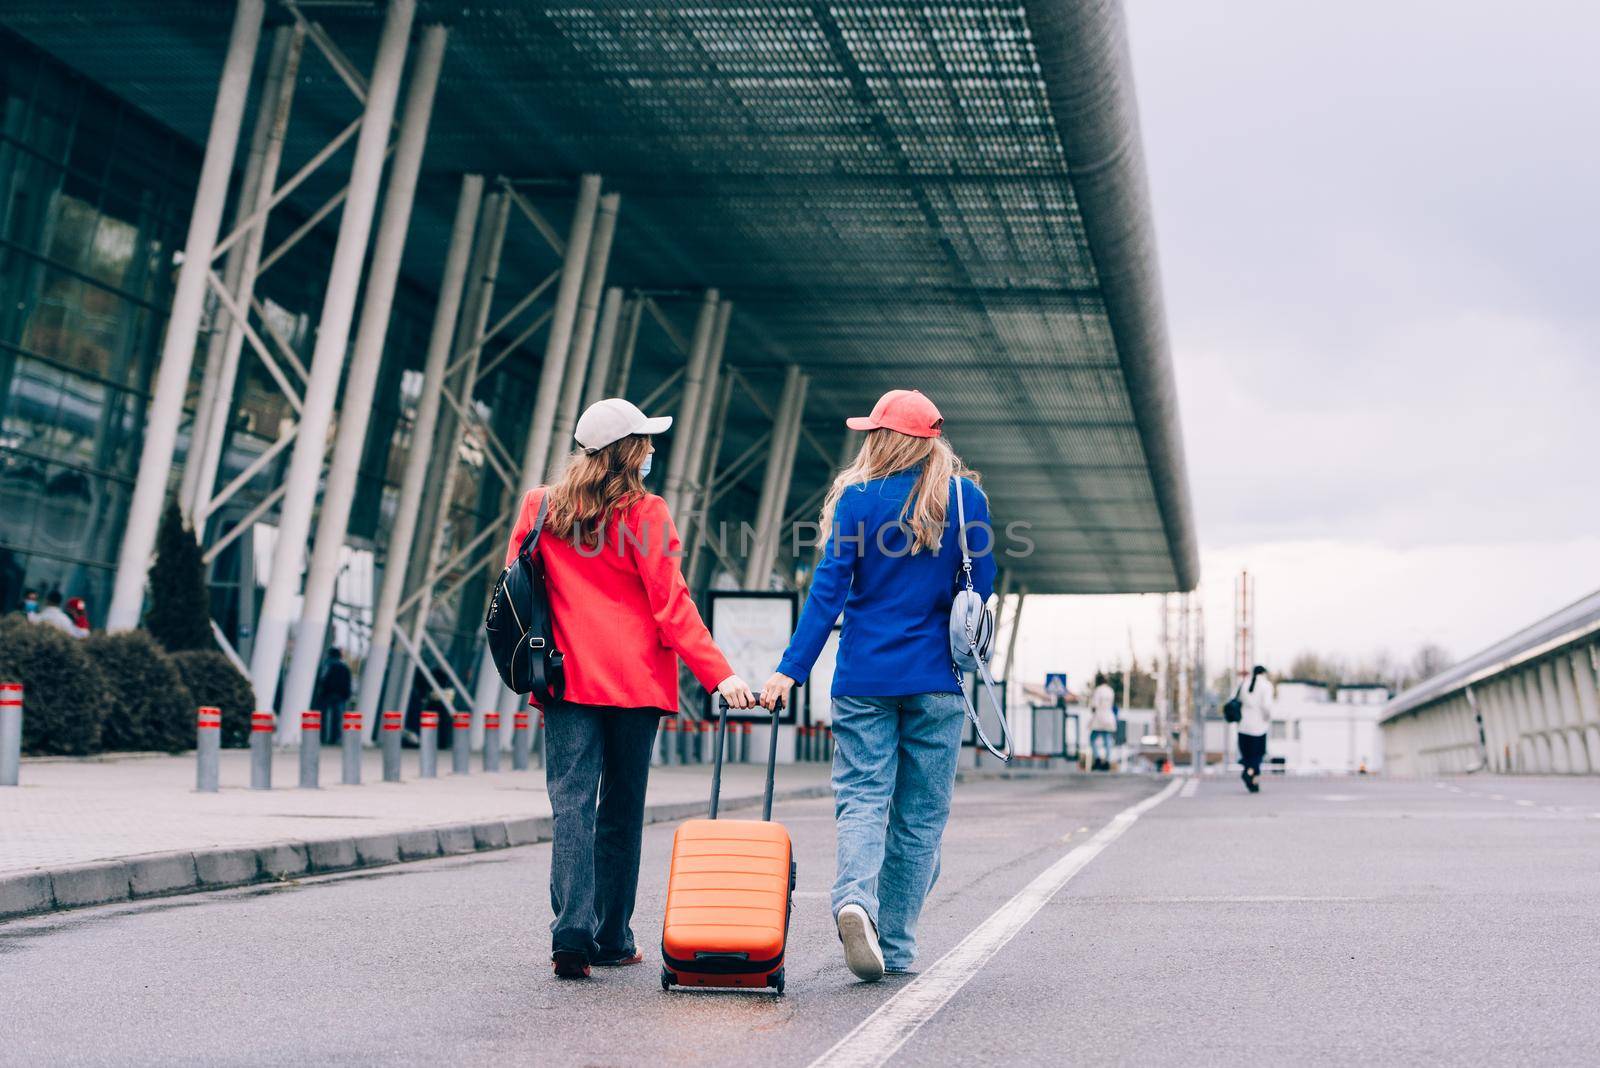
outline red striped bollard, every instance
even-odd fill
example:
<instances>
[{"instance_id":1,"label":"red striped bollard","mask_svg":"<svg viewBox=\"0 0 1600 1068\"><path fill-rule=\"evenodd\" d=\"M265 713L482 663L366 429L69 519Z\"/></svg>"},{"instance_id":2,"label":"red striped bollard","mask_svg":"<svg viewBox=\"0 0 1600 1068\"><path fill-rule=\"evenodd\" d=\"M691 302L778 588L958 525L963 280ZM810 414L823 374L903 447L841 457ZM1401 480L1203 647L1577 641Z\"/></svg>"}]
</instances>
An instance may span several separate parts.
<instances>
[{"instance_id":1,"label":"red striped bollard","mask_svg":"<svg viewBox=\"0 0 1600 1068\"><path fill-rule=\"evenodd\" d=\"M322 712L310 710L301 713L301 732L299 758L300 787L307 789L319 788L321 742Z\"/></svg>"},{"instance_id":2,"label":"red striped bollard","mask_svg":"<svg viewBox=\"0 0 1600 1068\"><path fill-rule=\"evenodd\" d=\"M482 761L485 773L494 773L500 771L500 713L496 710L489 710L484 715L484 731Z\"/></svg>"},{"instance_id":3,"label":"red striped bollard","mask_svg":"<svg viewBox=\"0 0 1600 1068\"><path fill-rule=\"evenodd\" d=\"M666 765L671 765L675 763L675 759L677 743L677 720L676 716L663 717L661 736L661 764Z\"/></svg>"},{"instance_id":4,"label":"red striped bollard","mask_svg":"<svg viewBox=\"0 0 1600 1068\"><path fill-rule=\"evenodd\" d=\"M532 739L535 762L541 768L545 766L545 715L541 709L538 718L536 736Z\"/></svg>"},{"instance_id":5,"label":"red striped bollard","mask_svg":"<svg viewBox=\"0 0 1600 1068\"><path fill-rule=\"evenodd\" d=\"M364 738L364 723L362 713L357 710L345 710L342 716L342 783L346 785L359 785L361 781L362 749Z\"/></svg>"},{"instance_id":6,"label":"red striped bollard","mask_svg":"<svg viewBox=\"0 0 1600 1068\"><path fill-rule=\"evenodd\" d=\"M401 782L401 751L403 720L403 712L396 710L383 711L381 722L382 732L381 745L383 782Z\"/></svg>"},{"instance_id":7,"label":"red striped bollard","mask_svg":"<svg viewBox=\"0 0 1600 1068\"><path fill-rule=\"evenodd\" d=\"M455 712L452 718L453 731L452 736L452 769L454 775L466 775L470 773L470 746L471 712Z\"/></svg>"},{"instance_id":8,"label":"red striped bollard","mask_svg":"<svg viewBox=\"0 0 1600 1068\"><path fill-rule=\"evenodd\" d=\"M822 727L824 739L824 760L830 763L832 762L834 750L834 741L831 729L831 724L826 724Z\"/></svg>"},{"instance_id":9,"label":"red striped bollard","mask_svg":"<svg viewBox=\"0 0 1600 1068\"><path fill-rule=\"evenodd\" d=\"M420 713L419 722L419 778L437 778L437 755L439 715L437 711L425 710Z\"/></svg>"},{"instance_id":10,"label":"red striped bollard","mask_svg":"<svg viewBox=\"0 0 1600 1068\"><path fill-rule=\"evenodd\" d=\"M749 762L749 754L752 731L752 725L746 722L739 724L739 762L744 763Z\"/></svg>"},{"instance_id":11,"label":"red striped bollard","mask_svg":"<svg viewBox=\"0 0 1600 1068\"><path fill-rule=\"evenodd\" d=\"M24 688L23 684L14 682L0 683L0 786L19 786Z\"/></svg>"},{"instance_id":12,"label":"red striped bollard","mask_svg":"<svg viewBox=\"0 0 1600 1068\"><path fill-rule=\"evenodd\" d=\"M219 709L211 707L200 707L197 716L197 792L217 792L219 788L219 774L221 731L221 714Z\"/></svg>"},{"instance_id":13,"label":"red striped bollard","mask_svg":"<svg viewBox=\"0 0 1600 1068\"><path fill-rule=\"evenodd\" d=\"M276 720L274 712L258 710L251 713L250 749L251 753L251 788L258 790L271 789L273 742Z\"/></svg>"},{"instance_id":14,"label":"red striped bollard","mask_svg":"<svg viewBox=\"0 0 1600 1068\"><path fill-rule=\"evenodd\" d=\"M698 757L701 762L707 762L713 758L716 730L716 725L708 720L702 720L699 725L699 736Z\"/></svg>"},{"instance_id":15,"label":"red striped bollard","mask_svg":"<svg viewBox=\"0 0 1600 1068\"><path fill-rule=\"evenodd\" d=\"M530 716L526 708L513 713L512 762L514 771L527 771L530 766L531 744L531 733Z\"/></svg>"}]
</instances>

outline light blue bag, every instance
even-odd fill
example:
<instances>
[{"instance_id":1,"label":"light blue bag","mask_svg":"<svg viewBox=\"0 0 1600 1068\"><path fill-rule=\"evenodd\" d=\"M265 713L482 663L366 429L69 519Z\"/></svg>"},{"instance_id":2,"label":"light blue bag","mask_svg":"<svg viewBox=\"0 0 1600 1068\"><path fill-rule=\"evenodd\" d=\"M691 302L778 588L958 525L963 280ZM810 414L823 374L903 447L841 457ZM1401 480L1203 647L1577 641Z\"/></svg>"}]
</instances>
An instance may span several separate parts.
<instances>
[{"instance_id":1,"label":"light blue bag","mask_svg":"<svg viewBox=\"0 0 1600 1068\"><path fill-rule=\"evenodd\" d=\"M989 752L1003 761L1010 761L1012 747L1010 730L1005 710L986 662L991 657L995 630L994 618L983 598L974 588L972 580L972 561L966 538L963 482L958 476L953 479L957 506L957 534L962 556L964 588L957 591L952 604L949 633L953 666L968 716L972 723L978 739ZM1000 725L1002 749L992 743L985 733L980 716L967 693L964 676L967 671L977 671Z\"/></svg>"}]
</instances>

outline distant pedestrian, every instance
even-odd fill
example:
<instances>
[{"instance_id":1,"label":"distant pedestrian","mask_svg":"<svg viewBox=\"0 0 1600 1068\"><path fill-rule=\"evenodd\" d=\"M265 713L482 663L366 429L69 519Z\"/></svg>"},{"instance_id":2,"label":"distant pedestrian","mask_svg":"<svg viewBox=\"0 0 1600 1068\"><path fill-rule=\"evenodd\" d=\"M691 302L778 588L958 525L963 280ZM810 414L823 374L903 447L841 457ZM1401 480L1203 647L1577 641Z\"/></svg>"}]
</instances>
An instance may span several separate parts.
<instances>
[{"instance_id":1,"label":"distant pedestrian","mask_svg":"<svg viewBox=\"0 0 1600 1068\"><path fill-rule=\"evenodd\" d=\"M65 610L73 622L84 634L88 634L91 630L86 601L80 597L72 597L65 602Z\"/></svg>"},{"instance_id":2,"label":"distant pedestrian","mask_svg":"<svg viewBox=\"0 0 1600 1068\"><path fill-rule=\"evenodd\" d=\"M37 590L29 589L25 593L22 603L22 610L30 622L40 609L40 598Z\"/></svg>"},{"instance_id":3,"label":"distant pedestrian","mask_svg":"<svg viewBox=\"0 0 1600 1068\"><path fill-rule=\"evenodd\" d=\"M45 606L29 617L29 621L51 626L74 638L86 638L88 633L87 628L80 628L62 607L62 595L59 590L52 589L45 596Z\"/></svg>"},{"instance_id":4,"label":"distant pedestrian","mask_svg":"<svg viewBox=\"0 0 1600 1068\"><path fill-rule=\"evenodd\" d=\"M1265 756L1274 698L1274 688L1263 666L1257 665L1253 670L1249 684L1240 690L1241 716L1238 726L1238 740L1242 770L1241 779L1251 793L1259 793L1261 764Z\"/></svg>"},{"instance_id":5,"label":"distant pedestrian","mask_svg":"<svg viewBox=\"0 0 1600 1068\"><path fill-rule=\"evenodd\" d=\"M341 649L334 647L329 649L320 668L314 704L322 712L323 742L330 743L337 741L342 731L343 714L352 692L352 679L350 669L343 659Z\"/></svg>"},{"instance_id":6,"label":"distant pedestrian","mask_svg":"<svg viewBox=\"0 0 1600 1068\"><path fill-rule=\"evenodd\" d=\"M1094 688L1091 693L1089 702L1091 713L1089 724L1092 763L1091 770L1110 770L1112 748L1114 743L1117 723L1115 692L1103 674L1096 674Z\"/></svg>"}]
</instances>

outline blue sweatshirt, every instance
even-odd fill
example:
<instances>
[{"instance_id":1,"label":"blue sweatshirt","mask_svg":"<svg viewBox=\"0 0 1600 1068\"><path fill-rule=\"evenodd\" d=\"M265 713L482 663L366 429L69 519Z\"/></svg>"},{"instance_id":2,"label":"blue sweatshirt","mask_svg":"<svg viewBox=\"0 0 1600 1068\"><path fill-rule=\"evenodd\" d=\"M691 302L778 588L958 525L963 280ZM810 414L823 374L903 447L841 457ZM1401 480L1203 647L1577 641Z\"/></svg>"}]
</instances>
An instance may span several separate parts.
<instances>
[{"instance_id":1,"label":"blue sweatshirt","mask_svg":"<svg viewBox=\"0 0 1600 1068\"><path fill-rule=\"evenodd\" d=\"M910 553L911 537L898 522L921 469L915 468L846 489L838 503L833 525L794 636L776 670L799 681L807 677L842 608L844 619L832 688L832 696L892 696L959 691L949 646L949 617L955 591L962 586L960 545L955 533L957 510L952 483L945 533L938 553ZM962 480L974 588L985 600L991 595L996 568L987 500L974 482Z\"/></svg>"}]
</instances>

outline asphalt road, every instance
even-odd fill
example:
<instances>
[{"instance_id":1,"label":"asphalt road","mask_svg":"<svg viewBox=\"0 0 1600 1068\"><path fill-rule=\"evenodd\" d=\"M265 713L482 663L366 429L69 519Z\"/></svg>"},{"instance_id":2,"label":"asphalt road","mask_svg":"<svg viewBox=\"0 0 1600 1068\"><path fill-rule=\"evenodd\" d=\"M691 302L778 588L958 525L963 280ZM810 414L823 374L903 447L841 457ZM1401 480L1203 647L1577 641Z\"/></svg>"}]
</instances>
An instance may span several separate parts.
<instances>
[{"instance_id":1,"label":"asphalt road","mask_svg":"<svg viewBox=\"0 0 1600 1068\"><path fill-rule=\"evenodd\" d=\"M1169 795L1090 860L944 1002L928 1012L890 1064L1592 1063L1600 1038L1595 947L1600 944L1600 781L1475 779L1445 783L1272 779L1256 798L1226 780ZM779 807L795 840L800 872L785 995L659 991L656 952L671 825L648 829L636 929L647 965L559 983L548 973L547 845L258 888L73 912L0 925L0 1064L291 1064L810 1065L892 998L891 1015L913 999L909 978L862 986L844 969L826 912L832 865L831 802L808 800ZM942 876L923 921L923 983L953 978L935 962L1067 853L1100 839L1111 818L1162 789L1154 779L1080 778L976 782L959 787Z\"/></svg>"}]
</instances>

